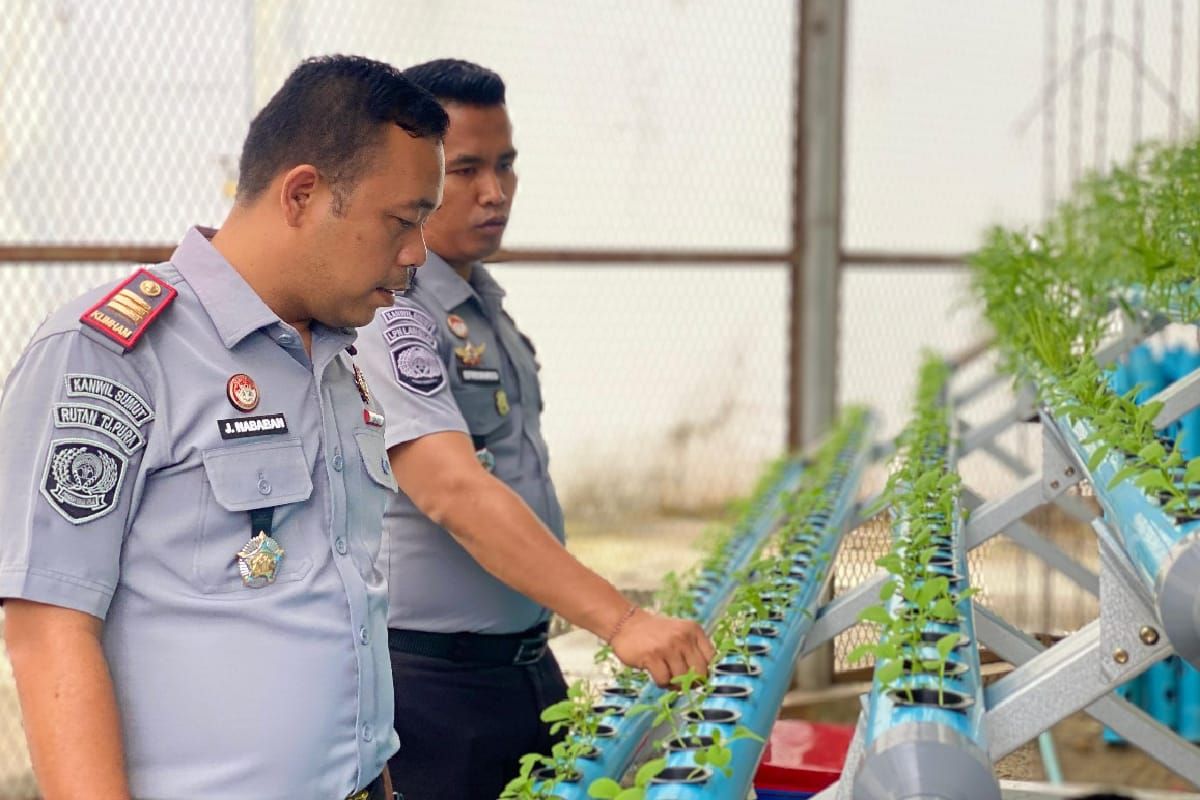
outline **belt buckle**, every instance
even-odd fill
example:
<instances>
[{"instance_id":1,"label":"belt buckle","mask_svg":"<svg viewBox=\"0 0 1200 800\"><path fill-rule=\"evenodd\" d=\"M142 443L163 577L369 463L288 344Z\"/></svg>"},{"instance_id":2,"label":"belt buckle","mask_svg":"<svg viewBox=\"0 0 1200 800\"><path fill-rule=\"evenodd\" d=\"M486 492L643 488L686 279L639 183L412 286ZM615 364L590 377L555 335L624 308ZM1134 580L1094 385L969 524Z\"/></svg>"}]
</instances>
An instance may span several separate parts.
<instances>
[{"instance_id":1,"label":"belt buckle","mask_svg":"<svg viewBox=\"0 0 1200 800\"><path fill-rule=\"evenodd\" d=\"M542 659L546 652L548 644L548 638L541 636L532 638L522 639L519 644L518 649L512 661L513 665L521 666L533 664Z\"/></svg>"},{"instance_id":2,"label":"belt buckle","mask_svg":"<svg viewBox=\"0 0 1200 800\"><path fill-rule=\"evenodd\" d=\"M368 800L370 793L370 789L364 789L347 796L346 800Z\"/></svg>"}]
</instances>

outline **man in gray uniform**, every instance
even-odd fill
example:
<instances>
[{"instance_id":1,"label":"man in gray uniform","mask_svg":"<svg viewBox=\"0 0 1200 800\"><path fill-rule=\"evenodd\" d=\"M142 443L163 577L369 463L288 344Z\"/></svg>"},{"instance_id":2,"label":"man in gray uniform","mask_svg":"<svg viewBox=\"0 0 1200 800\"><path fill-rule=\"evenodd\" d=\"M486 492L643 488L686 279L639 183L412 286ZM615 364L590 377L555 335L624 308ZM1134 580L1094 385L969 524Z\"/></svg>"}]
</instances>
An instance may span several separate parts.
<instances>
[{"instance_id":1,"label":"man in gray uniform","mask_svg":"<svg viewBox=\"0 0 1200 800\"><path fill-rule=\"evenodd\" d=\"M169 261L65 305L40 327L8 380L0 409L0 502L6 521L0 540L0 597L5 598L6 634L35 770L45 799L86 797L197 800L391 799L385 766L396 748L386 634L386 587L373 562L380 546L383 504L396 491L383 440L383 415L354 364L354 326L368 323L425 255L420 226L440 201L445 113L432 98L385 64L337 55L302 63L252 123L242 155L237 201L220 232L191 229Z\"/></svg>"},{"instance_id":2,"label":"man in gray uniform","mask_svg":"<svg viewBox=\"0 0 1200 800\"><path fill-rule=\"evenodd\" d=\"M548 751L552 740L538 718L542 708L566 695L562 674L546 647L548 607L610 641L623 662L648 669L659 684L692 668L704 673L713 650L695 623L659 617L634 607L604 580L575 561L563 547L563 517L548 470L548 452L539 427L542 404L534 347L503 309L504 292L479 261L499 249L516 183L514 148L502 81L495 73L464 61L440 60L408 69L404 74L442 100L452 121L445 140L446 178L443 204L426 227L430 254L407 296L379 315L360 338L363 366L388 417L386 442L401 490L387 509L381 568L389 575L389 622L396 695L396 725L403 746L390 763L393 779L406 800L493 800L517 771L521 754Z\"/></svg>"}]
</instances>

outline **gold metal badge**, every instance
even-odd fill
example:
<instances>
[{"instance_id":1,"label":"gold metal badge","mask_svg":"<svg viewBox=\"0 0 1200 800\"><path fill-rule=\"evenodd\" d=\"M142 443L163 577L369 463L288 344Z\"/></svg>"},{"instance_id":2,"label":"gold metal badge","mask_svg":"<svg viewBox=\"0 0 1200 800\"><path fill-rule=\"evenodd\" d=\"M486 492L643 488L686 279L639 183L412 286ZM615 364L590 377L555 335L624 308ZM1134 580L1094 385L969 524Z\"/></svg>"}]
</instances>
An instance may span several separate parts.
<instances>
[{"instance_id":1,"label":"gold metal badge","mask_svg":"<svg viewBox=\"0 0 1200 800\"><path fill-rule=\"evenodd\" d=\"M510 411L509 401L505 390L500 389L495 392L495 405L498 412L501 416L507 416Z\"/></svg>"},{"instance_id":2,"label":"gold metal badge","mask_svg":"<svg viewBox=\"0 0 1200 800\"><path fill-rule=\"evenodd\" d=\"M257 535L248 541L236 555L243 583L246 587L255 589L262 588L274 582L285 551L276 540L261 531Z\"/></svg>"},{"instance_id":3,"label":"gold metal badge","mask_svg":"<svg viewBox=\"0 0 1200 800\"><path fill-rule=\"evenodd\" d=\"M468 341L464 346L454 348L455 354L462 364L467 367L475 367L481 365L486 348L486 343L482 343L477 346L473 345Z\"/></svg>"},{"instance_id":4,"label":"gold metal badge","mask_svg":"<svg viewBox=\"0 0 1200 800\"><path fill-rule=\"evenodd\" d=\"M140 282L139 287L139 291L144 295L148 297L156 297L160 295L162 290L159 284L152 280L147 279Z\"/></svg>"}]
</instances>

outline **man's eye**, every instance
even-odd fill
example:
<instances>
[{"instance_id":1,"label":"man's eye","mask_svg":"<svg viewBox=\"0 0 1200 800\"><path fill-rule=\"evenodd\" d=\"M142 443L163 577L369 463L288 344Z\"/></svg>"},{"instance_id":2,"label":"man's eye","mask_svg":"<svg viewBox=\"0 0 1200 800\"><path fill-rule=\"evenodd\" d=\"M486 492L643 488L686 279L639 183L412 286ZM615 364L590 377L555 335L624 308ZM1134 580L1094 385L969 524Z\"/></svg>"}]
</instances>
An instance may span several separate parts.
<instances>
[{"instance_id":1,"label":"man's eye","mask_svg":"<svg viewBox=\"0 0 1200 800\"><path fill-rule=\"evenodd\" d=\"M476 173L476 167L465 167L454 170L449 173L465 177L473 177Z\"/></svg>"}]
</instances>

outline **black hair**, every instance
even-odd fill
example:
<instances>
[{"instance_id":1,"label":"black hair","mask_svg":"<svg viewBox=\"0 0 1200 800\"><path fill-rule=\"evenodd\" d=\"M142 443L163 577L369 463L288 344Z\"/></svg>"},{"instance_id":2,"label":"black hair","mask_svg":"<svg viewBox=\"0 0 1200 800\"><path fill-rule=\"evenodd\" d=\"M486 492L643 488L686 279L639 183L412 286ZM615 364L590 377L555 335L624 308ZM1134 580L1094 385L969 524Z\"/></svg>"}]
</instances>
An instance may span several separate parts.
<instances>
[{"instance_id":1,"label":"black hair","mask_svg":"<svg viewBox=\"0 0 1200 800\"><path fill-rule=\"evenodd\" d=\"M300 164L313 164L333 188L335 213L339 213L344 201L367 166L389 123L398 126L415 138L442 139L449 124L448 116L432 95L409 80L389 64L357 56L331 55L303 60L251 123L241 154L237 198L242 203L251 202L263 192L279 172Z\"/></svg>"},{"instance_id":2,"label":"black hair","mask_svg":"<svg viewBox=\"0 0 1200 800\"><path fill-rule=\"evenodd\" d=\"M402 71L404 76L432 94L441 102L452 102L477 106L492 106L505 104L505 85L503 79L493 71L474 63L463 60L446 58L434 60L410 67Z\"/></svg>"}]
</instances>

